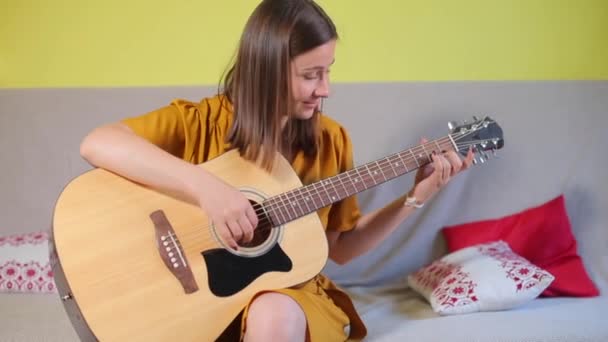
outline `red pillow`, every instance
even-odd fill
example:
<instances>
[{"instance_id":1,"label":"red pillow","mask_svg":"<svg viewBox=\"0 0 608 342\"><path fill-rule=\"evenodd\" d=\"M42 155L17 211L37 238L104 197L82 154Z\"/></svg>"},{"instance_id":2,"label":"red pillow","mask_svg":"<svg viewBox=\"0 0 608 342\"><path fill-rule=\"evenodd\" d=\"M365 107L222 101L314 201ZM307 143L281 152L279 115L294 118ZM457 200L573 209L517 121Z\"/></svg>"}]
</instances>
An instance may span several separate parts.
<instances>
[{"instance_id":1,"label":"red pillow","mask_svg":"<svg viewBox=\"0 0 608 342\"><path fill-rule=\"evenodd\" d=\"M546 203L502 218L468 223L454 226L444 227L442 233L447 243L448 251L452 252L470 246L500 240L507 242L513 251L525 258L535 265L551 273L555 278L552 284L543 292L541 296L554 297L562 296L585 297L598 296L599 292L587 273L580 257L577 253L576 243L565 207L564 195L561 195Z\"/></svg>"}]
</instances>

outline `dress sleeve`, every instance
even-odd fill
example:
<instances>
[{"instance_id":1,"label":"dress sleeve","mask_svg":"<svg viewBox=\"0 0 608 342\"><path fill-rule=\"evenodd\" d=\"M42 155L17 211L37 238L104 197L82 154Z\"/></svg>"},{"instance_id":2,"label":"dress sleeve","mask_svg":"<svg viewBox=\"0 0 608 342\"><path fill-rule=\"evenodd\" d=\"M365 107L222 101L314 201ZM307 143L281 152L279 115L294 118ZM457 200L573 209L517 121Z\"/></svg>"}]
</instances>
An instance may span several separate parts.
<instances>
[{"instance_id":1,"label":"dress sleeve","mask_svg":"<svg viewBox=\"0 0 608 342\"><path fill-rule=\"evenodd\" d=\"M354 195L332 205L328 217L328 225L326 229L343 232L348 231L353 229L361 215L356 195ZM352 144L349 136L345 129L340 126L339 133L336 135L335 144L336 159L338 163L338 173L345 172L353 168L353 155Z\"/></svg>"},{"instance_id":2,"label":"dress sleeve","mask_svg":"<svg viewBox=\"0 0 608 342\"><path fill-rule=\"evenodd\" d=\"M218 115L212 115L208 104L204 100L200 104L182 100L175 100L169 105L140 116L125 119L121 122L132 128L133 132L166 151L177 157L192 163L201 163L215 156L223 151L223 140L225 135L226 125L217 124Z\"/></svg>"}]
</instances>

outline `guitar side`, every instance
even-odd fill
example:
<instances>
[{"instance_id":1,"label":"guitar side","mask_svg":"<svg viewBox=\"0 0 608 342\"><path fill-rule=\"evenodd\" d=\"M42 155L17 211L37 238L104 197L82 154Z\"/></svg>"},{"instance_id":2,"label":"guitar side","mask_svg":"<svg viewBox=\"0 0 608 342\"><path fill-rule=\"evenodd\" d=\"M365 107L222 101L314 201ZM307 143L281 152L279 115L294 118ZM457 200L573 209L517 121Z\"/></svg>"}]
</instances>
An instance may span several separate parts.
<instances>
[{"instance_id":1,"label":"guitar side","mask_svg":"<svg viewBox=\"0 0 608 342\"><path fill-rule=\"evenodd\" d=\"M51 247L51 258L58 289L75 328L82 340L100 340L106 341L215 340L254 294L262 290L290 287L310 279L320 272L327 260L328 248L325 233L316 213L309 214L279 227L280 239L274 248L257 259L230 254L221 246L204 211L192 204L171 195L158 192L101 169L95 169L78 177L68 184L60 196L54 211ZM242 191L252 200L277 195L301 186L301 182L287 161L278 156L272 173L268 173L240 157L237 151L231 151L199 166ZM278 267L254 274L255 269L263 268L269 259L279 254L288 259ZM226 261L234 263L232 270L216 269Z\"/></svg>"}]
</instances>

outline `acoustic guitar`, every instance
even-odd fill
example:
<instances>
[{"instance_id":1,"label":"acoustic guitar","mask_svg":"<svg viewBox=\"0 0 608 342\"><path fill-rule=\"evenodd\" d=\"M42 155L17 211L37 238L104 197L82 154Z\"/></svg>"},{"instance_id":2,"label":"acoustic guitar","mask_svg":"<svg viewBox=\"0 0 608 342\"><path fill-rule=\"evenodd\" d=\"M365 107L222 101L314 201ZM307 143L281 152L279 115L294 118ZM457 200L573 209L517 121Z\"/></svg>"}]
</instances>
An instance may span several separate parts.
<instances>
[{"instance_id":1,"label":"acoustic guitar","mask_svg":"<svg viewBox=\"0 0 608 342\"><path fill-rule=\"evenodd\" d=\"M240 190L251 202L260 220L253 241L234 250L226 245L203 210L183 199L136 183L103 169L93 169L73 179L60 194L54 212L50 245L51 262L58 291L75 329L82 341L211 341L216 339L239 313L253 295L262 290L291 287L311 279L321 271L328 259L328 247L325 233L316 211L323 207L417 169L429 163L432 152L453 150L465 155L470 147L474 148L477 161L485 162L488 151L500 149L504 144L502 130L493 119L486 117L459 125L450 123L450 133L446 136L359 166L341 174L304 186L286 160L277 155L272 171L268 172L241 157L235 149L198 166Z\"/></svg>"}]
</instances>

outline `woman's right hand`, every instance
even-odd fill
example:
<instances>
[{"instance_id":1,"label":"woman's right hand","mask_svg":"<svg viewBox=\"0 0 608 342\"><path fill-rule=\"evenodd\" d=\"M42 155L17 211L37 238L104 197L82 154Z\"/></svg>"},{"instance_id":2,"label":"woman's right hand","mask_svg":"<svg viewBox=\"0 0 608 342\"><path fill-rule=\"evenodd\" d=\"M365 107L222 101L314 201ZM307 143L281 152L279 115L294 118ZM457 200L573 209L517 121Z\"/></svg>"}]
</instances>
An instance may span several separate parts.
<instances>
[{"instance_id":1,"label":"woman's right hand","mask_svg":"<svg viewBox=\"0 0 608 342\"><path fill-rule=\"evenodd\" d=\"M219 179L211 176L207 181L203 190L204 195L199 196L198 200L199 204L207 214L215 226L218 233L225 243L230 247L237 250L239 242L250 242L253 238L255 229L258 223L258 218L249 200L238 190Z\"/></svg>"},{"instance_id":2,"label":"woman's right hand","mask_svg":"<svg viewBox=\"0 0 608 342\"><path fill-rule=\"evenodd\" d=\"M239 191L199 167L174 156L157 146L137 135L126 125L120 123L105 125L94 130L82 141L80 150L82 157L94 166L104 168L113 172L140 183L172 193L174 192L184 195L202 207L215 225L220 236L229 247L238 249L238 242L250 242L253 237L253 232L257 224L257 217L248 199Z\"/></svg>"}]
</instances>

